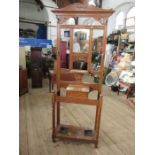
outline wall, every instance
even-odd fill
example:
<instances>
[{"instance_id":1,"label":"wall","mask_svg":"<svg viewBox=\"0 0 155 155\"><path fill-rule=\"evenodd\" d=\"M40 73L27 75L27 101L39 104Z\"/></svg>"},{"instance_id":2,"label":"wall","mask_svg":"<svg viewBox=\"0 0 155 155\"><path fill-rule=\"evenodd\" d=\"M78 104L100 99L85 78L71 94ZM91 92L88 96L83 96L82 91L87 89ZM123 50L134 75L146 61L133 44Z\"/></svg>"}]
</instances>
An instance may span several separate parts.
<instances>
[{"instance_id":1,"label":"wall","mask_svg":"<svg viewBox=\"0 0 155 155\"><path fill-rule=\"evenodd\" d=\"M45 9L41 10L40 11L39 6L37 6L34 0L32 0L30 3L29 0L25 0L25 1L20 0L19 7L19 16L20 18L24 18L43 21L48 21L48 15Z\"/></svg>"},{"instance_id":2,"label":"wall","mask_svg":"<svg viewBox=\"0 0 155 155\"><path fill-rule=\"evenodd\" d=\"M38 12L37 9L38 9L35 5L31 6L29 5L31 4L22 4L20 1L20 17L22 14L22 17L31 18L33 17L33 19L41 20L45 21L45 20L50 22L49 25L47 35L47 39L52 39L53 41L56 40L57 32L56 25L57 27L57 20L55 16L52 12L52 11L54 8L58 8L56 4L51 0L41 0L45 7L44 8L42 12ZM118 5L118 1L121 1L119 0L104 0L103 3L106 7L116 7L114 6ZM109 30L111 31L113 30L113 26L112 26L114 22L113 20L109 20ZM81 18L79 22L81 23L85 21L86 20ZM35 26L30 25L32 29L37 29L37 27ZM27 27L27 25L26 24L22 24L23 27ZM31 0L27 0L25 1L29 1L33 2ZM122 0L123 3L126 0Z\"/></svg>"},{"instance_id":3,"label":"wall","mask_svg":"<svg viewBox=\"0 0 155 155\"><path fill-rule=\"evenodd\" d=\"M26 29L31 29L35 31L39 30L38 29L38 26L34 24L27 23L19 22L19 27L25 30Z\"/></svg>"},{"instance_id":4,"label":"wall","mask_svg":"<svg viewBox=\"0 0 155 155\"><path fill-rule=\"evenodd\" d=\"M128 12L134 5L135 0L103 0L102 4L102 8L113 8L115 11L115 13L109 18L108 23L108 28L107 35L108 35L114 30L115 30L116 17L119 12L123 11L125 13L125 17L126 16ZM87 21L87 19L85 18L80 18L79 23L86 23Z\"/></svg>"},{"instance_id":5,"label":"wall","mask_svg":"<svg viewBox=\"0 0 155 155\"><path fill-rule=\"evenodd\" d=\"M124 4L125 3L133 3L134 5L135 1L136 0L101 0L103 1L102 4L102 8L116 8L120 5Z\"/></svg>"},{"instance_id":6,"label":"wall","mask_svg":"<svg viewBox=\"0 0 155 155\"><path fill-rule=\"evenodd\" d=\"M25 19L32 20L32 22L34 21L42 23L45 21L48 21L48 15L45 9L41 10L34 0L20 0L19 7L19 17L23 19L23 20ZM39 27L37 25L28 23L19 22L19 28L26 29L33 29L31 30L37 31Z\"/></svg>"},{"instance_id":7,"label":"wall","mask_svg":"<svg viewBox=\"0 0 155 155\"><path fill-rule=\"evenodd\" d=\"M57 8L57 5L51 0L41 0L45 6L43 10L40 10L38 5L36 4L35 0L20 0L19 7L19 14L20 18L24 18L29 19L41 21L47 21L49 22L47 30L47 39L55 39L56 35L57 35L56 31L56 27L57 21L55 15L50 11L54 8ZM26 28L30 28L34 30L37 30L38 28L39 27L33 24L23 23L20 22L19 25L19 27L24 29Z\"/></svg>"},{"instance_id":8,"label":"wall","mask_svg":"<svg viewBox=\"0 0 155 155\"><path fill-rule=\"evenodd\" d=\"M23 17L31 19L35 19L45 21L49 21L49 24L47 32L47 39L52 39L53 41L56 39L57 33L56 24L57 26L57 20L55 16L52 12L52 11L54 8L58 8L56 4L51 0L41 0L45 7L44 8L42 11L38 11L38 7L35 5L23 3L21 2L25 0L21 0L20 0L19 7L20 7L19 11L20 17ZM108 35L114 30L115 26L115 19L117 14L121 11L125 12L126 15L127 13L132 6L133 8L135 0L103 0L102 5L103 8L113 8L115 11L115 13L109 18L108 23L108 30L107 35ZM35 3L35 1L33 0L26 0L25 1L36 4ZM26 27L28 26L23 24L21 25L20 23L20 26ZM84 21L82 18L80 22L82 22ZM32 27L35 29L37 29L37 27Z\"/></svg>"},{"instance_id":9,"label":"wall","mask_svg":"<svg viewBox=\"0 0 155 155\"><path fill-rule=\"evenodd\" d=\"M102 7L103 8L113 8L115 11L115 13L109 18L108 23L108 30L107 35L108 35L114 30L115 30L116 17L119 12L122 11L125 13L125 17L126 15L131 8L135 5L134 2L135 4L135 0L103 0Z\"/></svg>"}]
</instances>

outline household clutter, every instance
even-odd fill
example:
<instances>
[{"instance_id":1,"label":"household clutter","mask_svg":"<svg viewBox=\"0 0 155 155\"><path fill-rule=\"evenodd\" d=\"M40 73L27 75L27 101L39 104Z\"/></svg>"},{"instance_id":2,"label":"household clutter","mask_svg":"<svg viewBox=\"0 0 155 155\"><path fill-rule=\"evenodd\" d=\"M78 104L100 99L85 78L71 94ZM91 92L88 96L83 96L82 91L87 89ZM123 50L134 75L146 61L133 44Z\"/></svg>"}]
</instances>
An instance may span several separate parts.
<instances>
[{"instance_id":1,"label":"household clutter","mask_svg":"<svg viewBox=\"0 0 155 155\"><path fill-rule=\"evenodd\" d=\"M121 91L125 92L129 90L130 86L131 85L135 85L135 64L134 43L134 35L132 34L127 33L126 30L121 30L126 32L118 32L110 35L108 39L109 42L114 46L112 50L111 51L111 59L108 65L108 73L106 76L105 80L105 84L110 87L112 87L112 90L117 91ZM134 95L134 90L132 95L133 97ZM133 37L128 37L131 36ZM113 89L114 88L116 89Z\"/></svg>"}]
</instances>

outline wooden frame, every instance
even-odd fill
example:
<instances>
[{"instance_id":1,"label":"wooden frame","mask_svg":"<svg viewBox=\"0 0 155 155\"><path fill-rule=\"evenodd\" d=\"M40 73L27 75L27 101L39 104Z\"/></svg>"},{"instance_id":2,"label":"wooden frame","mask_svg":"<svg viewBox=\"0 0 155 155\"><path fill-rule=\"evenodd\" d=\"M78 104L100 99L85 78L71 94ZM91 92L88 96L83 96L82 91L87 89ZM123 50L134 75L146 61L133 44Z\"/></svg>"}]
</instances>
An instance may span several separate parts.
<instances>
[{"instance_id":1,"label":"wooden frame","mask_svg":"<svg viewBox=\"0 0 155 155\"><path fill-rule=\"evenodd\" d=\"M57 61L55 74L56 76L56 90L52 92L52 113L53 118L52 137L54 143L56 139L75 140L87 142L94 143L96 148L98 146L99 132L100 124L101 112L103 101L103 96L101 95L104 67L104 60L106 44L107 21L109 16L114 12L112 9L103 9L92 6L85 4L79 3L75 3L63 8L51 11L54 12L58 20L57 25ZM90 105L96 107L96 112L95 123L94 128L91 133L93 135L89 136L84 134L87 130L81 127L77 127L70 125L64 125L60 124L60 102L67 103L72 103ZM100 77L99 83L95 84L89 83L85 83L81 81L63 81L62 75L62 70L60 67L60 43L61 39L60 38L61 28L70 29L70 47L69 68L66 72L72 73L76 75L91 74L98 74ZM81 29L90 29L89 42L89 47L88 52L87 59L88 67L87 65L87 71L73 70L73 30L78 28ZM91 70L90 66L92 62L92 42L93 38L92 37L94 29L98 29L103 30L104 34L102 38L103 44L102 42L103 47L101 53L101 66L99 71ZM68 88L71 84L79 87L82 94L82 87L88 87L92 90L98 90L98 96L96 100L86 98L87 94L85 93L83 97L73 96L67 97L69 96L60 96L60 88L63 87ZM99 21L102 25L63 25L63 22L70 17L92 17ZM75 91L67 94L72 94L79 93L75 87ZM59 132L64 129L63 133ZM65 130L70 133L68 135ZM104 21L105 22L101 22L101 20Z\"/></svg>"}]
</instances>

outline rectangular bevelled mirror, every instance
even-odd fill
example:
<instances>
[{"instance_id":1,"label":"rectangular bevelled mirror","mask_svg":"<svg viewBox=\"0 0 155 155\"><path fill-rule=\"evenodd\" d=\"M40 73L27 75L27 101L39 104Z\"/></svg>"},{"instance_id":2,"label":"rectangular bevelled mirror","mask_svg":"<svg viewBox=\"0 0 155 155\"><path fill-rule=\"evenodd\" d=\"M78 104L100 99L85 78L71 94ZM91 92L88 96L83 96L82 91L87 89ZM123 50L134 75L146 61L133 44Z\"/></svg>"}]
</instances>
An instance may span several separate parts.
<instances>
[{"instance_id":1,"label":"rectangular bevelled mirror","mask_svg":"<svg viewBox=\"0 0 155 155\"><path fill-rule=\"evenodd\" d=\"M88 62L87 64L88 55L89 47L90 31L89 29L73 29L73 46L72 50L73 58L72 56L73 60L73 69L87 70L87 66Z\"/></svg>"},{"instance_id":2,"label":"rectangular bevelled mirror","mask_svg":"<svg viewBox=\"0 0 155 155\"><path fill-rule=\"evenodd\" d=\"M73 53L75 53L88 52L89 44L89 36L90 34L89 29L74 29L73 32Z\"/></svg>"}]
</instances>

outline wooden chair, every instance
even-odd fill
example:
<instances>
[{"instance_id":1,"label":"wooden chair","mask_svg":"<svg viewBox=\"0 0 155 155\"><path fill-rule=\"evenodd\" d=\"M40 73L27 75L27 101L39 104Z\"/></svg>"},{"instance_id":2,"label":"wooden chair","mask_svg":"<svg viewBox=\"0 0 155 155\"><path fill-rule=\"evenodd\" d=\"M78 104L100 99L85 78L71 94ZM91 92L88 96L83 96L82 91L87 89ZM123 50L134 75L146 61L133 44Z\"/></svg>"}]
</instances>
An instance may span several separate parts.
<instances>
[{"instance_id":1,"label":"wooden chair","mask_svg":"<svg viewBox=\"0 0 155 155\"><path fill-rule=\"evenodd\" d=\"M57 18L57 59L56 72L55 77L56 89L52 91L52 121L53 119L52 135L53 143L57 139L70 140L74 140L92 143L94 143L96 148L98 145L99 133L101 113L103 100L102 92L102 87L104 67L104 60L106 44L106 40L107 24L108 18L114 11L111 9L103 9L93 6L86 4L79 3L75 3L60 9L53 10ZM71 104L71 103L78 104L90 105L96 107L96 112L94 129L86 129L82 127L79 127L71 125L64 125L60 123L60 102ZM69 60L69 69L63 69L59 66L61 66L60 54L61 30L64 29L70 29L70 44L69 51L70 49ZM76 29L87 29L89 32L89 46L88 51L81 55L82 51L79 53L74 53L73 49L74 31ZM101 57L100 68L99 70L93 70L91 66L92 66L92 59L93 39L93 35L96 30L101 30L104 32L102 38L102 46L100 50ZM93 18L101 24L98 25L65 25L65 21L71 17L73 18L86 17ZM75 60L75 58L79 60L85 58L87 62L87 70L79 70L73 69L73 63ZM99 79L99 83L90 83L81 81L81 77L86 74L97 75L101 78ZM88 95L91 90L98 90L98 95L97 100L89 99ZM60 88L62 87L66 88L66 96L60 96ZM70 75L74 76L75 80L68 80ZM66 79L63 78L66 76Z\"/></svg>"}]
</instances>

